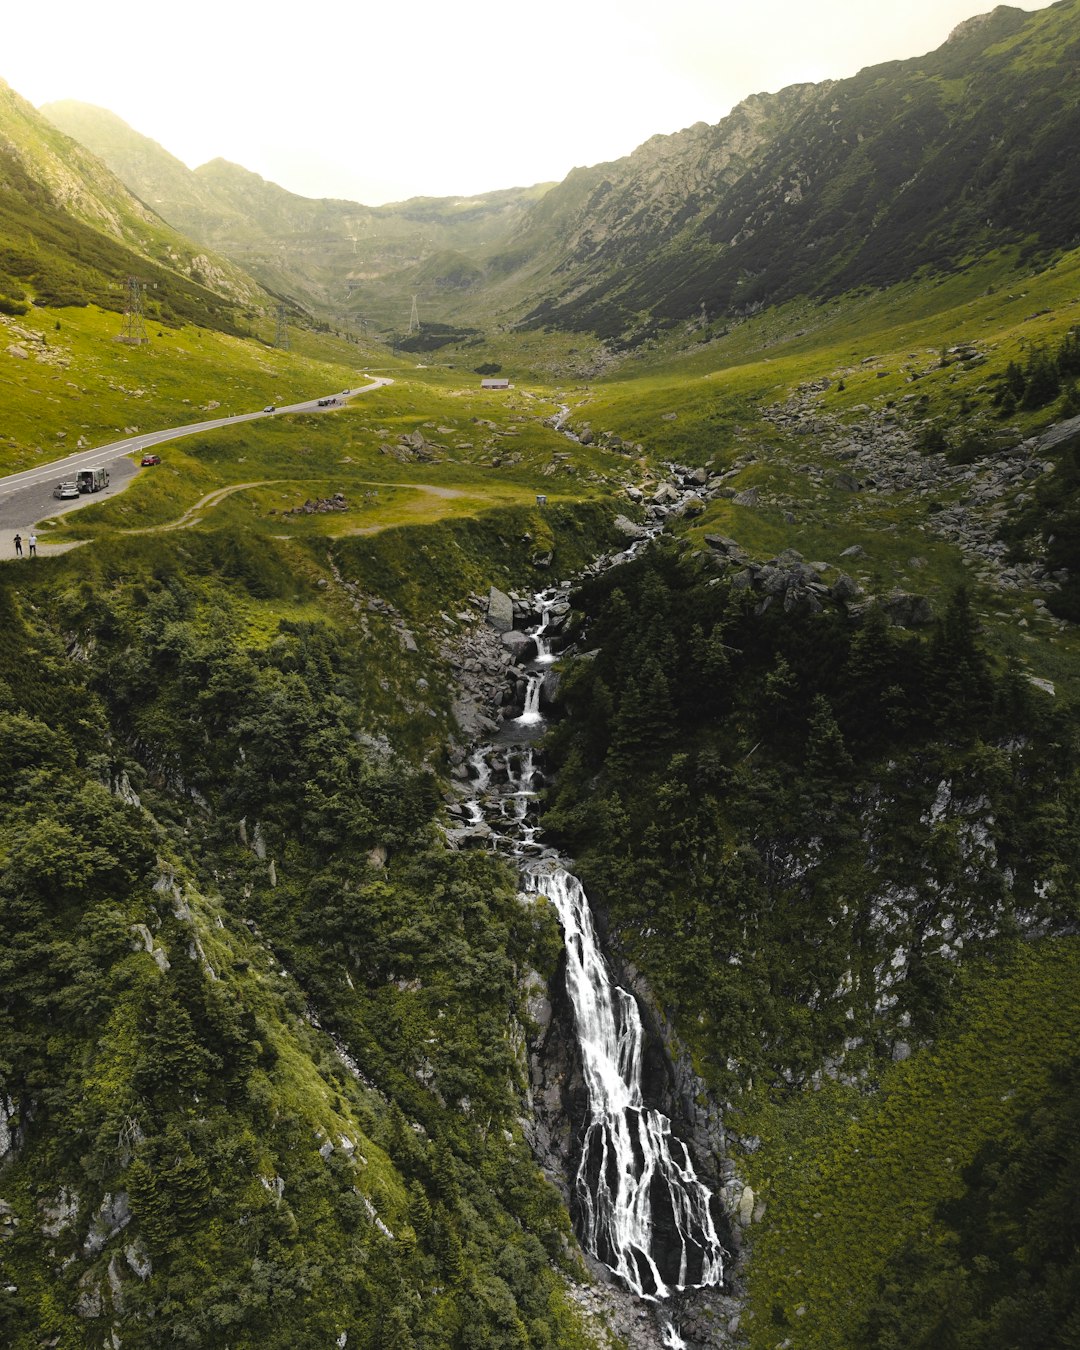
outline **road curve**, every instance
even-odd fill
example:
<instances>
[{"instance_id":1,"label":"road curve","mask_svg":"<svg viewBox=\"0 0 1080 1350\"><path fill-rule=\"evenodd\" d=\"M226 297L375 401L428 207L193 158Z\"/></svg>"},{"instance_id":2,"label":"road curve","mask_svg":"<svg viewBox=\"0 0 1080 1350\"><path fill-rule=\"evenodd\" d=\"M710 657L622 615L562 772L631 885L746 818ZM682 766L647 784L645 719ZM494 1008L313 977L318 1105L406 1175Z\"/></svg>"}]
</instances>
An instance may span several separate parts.
<instances>
[{"instance_id":1,"label":"road curve","mask_svg":"<svg viewBox=\"0 0 1080 1350\"><path fill-rule=\"evenodd\" d=\"M47 484L50 490L58 481L73 478L79 469L103 464L110 468L111 483L104 495L110 496L126 487L135 473L135 467L127 457L144 453L153 446L228 425L289 413L330 411L352 397L394 383L390 377L373 377L367 385L328 396L340 401L320 408L318 398L278 407L271 413L265 410L203 421L125 438L73 454L30 469L0 477L0 530L26 529L28 522L62 514L103 498L102 494L85 494L75 501L51 501L42 497L42 488Z\"/></svg>"}]
</instances>

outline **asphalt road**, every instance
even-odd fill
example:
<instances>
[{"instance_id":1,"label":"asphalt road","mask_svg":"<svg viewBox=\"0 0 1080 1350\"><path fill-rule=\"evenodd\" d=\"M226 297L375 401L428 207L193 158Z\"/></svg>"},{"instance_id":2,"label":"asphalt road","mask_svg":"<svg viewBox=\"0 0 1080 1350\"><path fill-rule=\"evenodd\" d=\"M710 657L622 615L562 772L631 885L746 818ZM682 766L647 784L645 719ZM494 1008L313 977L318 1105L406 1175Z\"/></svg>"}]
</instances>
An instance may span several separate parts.
<instances>
[{"instance_id":1,"label":"asphalt road","mask_svg":"<svg viewBox=\"0 0 1080 1350\"><path fill-rule=\"evenodd\" d=\"M343 402L320 408L318 398L276 408L274 413L260 411L215 419L137 435L73 454L27 470L0 477L0 532L0 558L14 555L13 534L17 531L25 537L30 526L46 518L58 516L92 502L100 502L122 491L141 469L137 462L146 451L165 442L235 424L288 413L329 411L354 396L393 382L388 377L376 377L360 388L321 397L333 397ZM108 467L111 485L97 493L85 494L74 500L62 501L52 498L52 491L59 481L73 479L79 469L97 466Z\"/></svg>"}]
</instances>

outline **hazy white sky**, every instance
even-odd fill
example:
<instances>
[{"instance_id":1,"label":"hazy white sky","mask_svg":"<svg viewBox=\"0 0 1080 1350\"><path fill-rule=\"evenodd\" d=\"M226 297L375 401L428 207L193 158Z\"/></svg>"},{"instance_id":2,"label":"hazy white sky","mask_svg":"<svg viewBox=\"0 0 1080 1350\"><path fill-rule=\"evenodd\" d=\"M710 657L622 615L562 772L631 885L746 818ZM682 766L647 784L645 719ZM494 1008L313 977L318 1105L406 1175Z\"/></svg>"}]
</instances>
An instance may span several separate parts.
<instances>
[{"instance_id":1,"label":"hazy white sky","mask_svg":"<svg viewBox=\"0 0 1080 1350\"><path fill-rule=\"evenodd\" d=\"M866 65L920 54L941 44L958 21L993 8L994 0L910 0L884 5L865 0L547 0L534 4L441 0L384 0L380 3L187 0L177 6L138 0L51 0L50 4L14 3L5 7L0 75L35 105L67 97L105 106L193 167L220 155L306 196L343 196L372 205L416 195L447 196L560 179L573 167L622 157L651 135L672 132L698 121L717 122L746 94L852 74ZM1022 0L1024 10L1043 8L1050 0Z\"/></svg>"}]
</instances>

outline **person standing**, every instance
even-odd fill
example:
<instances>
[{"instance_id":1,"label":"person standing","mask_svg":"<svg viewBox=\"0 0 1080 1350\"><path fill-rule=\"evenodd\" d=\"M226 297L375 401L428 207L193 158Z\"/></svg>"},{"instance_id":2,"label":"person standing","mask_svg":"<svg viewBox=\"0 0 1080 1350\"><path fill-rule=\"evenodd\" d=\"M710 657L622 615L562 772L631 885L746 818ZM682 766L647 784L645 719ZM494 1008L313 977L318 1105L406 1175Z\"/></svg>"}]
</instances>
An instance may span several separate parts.
<instances>
[{"instance_id":1,"label":"person standing","mask_svg":"<svg viewBox=\"0 0 1080 1350\"><path fill-rule=\"evenodd\" d=\"M28 549L30 557L36 557L37 537L35 532L31 531L28 536Z\"/></svg>"},{"instance_id":2,"label":"person standing","mask_svg":"<svg viewBox=\"0 0 1080 1350\"><path fill-rule=\"evenodd\" d=\"M22 539L20 534L16 533L14 537L14 544L16 556L19 557L23 557Z\"/></svg>"}]
</instances>

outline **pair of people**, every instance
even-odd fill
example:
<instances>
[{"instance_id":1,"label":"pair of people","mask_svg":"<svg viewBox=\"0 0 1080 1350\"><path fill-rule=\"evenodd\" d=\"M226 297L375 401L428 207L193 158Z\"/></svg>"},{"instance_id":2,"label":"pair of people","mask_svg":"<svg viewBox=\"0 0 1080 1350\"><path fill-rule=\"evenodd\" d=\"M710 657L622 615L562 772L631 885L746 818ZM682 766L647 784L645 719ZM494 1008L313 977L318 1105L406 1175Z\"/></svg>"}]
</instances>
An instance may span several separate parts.
<instances>
[{"instance_id":1,"label":"pair of people","mask_svg":"<svg viewBox=\"0 0 1080 1350\"><path fill-rule=\"evenodd\" d=\"M35 532L31 531L28 536L27 541L29 556L36 557L37 537ZM17 557L23 557L22 539L20 534L16 533L14 539L15 552Z\"/></svg>"}]
</instances>

